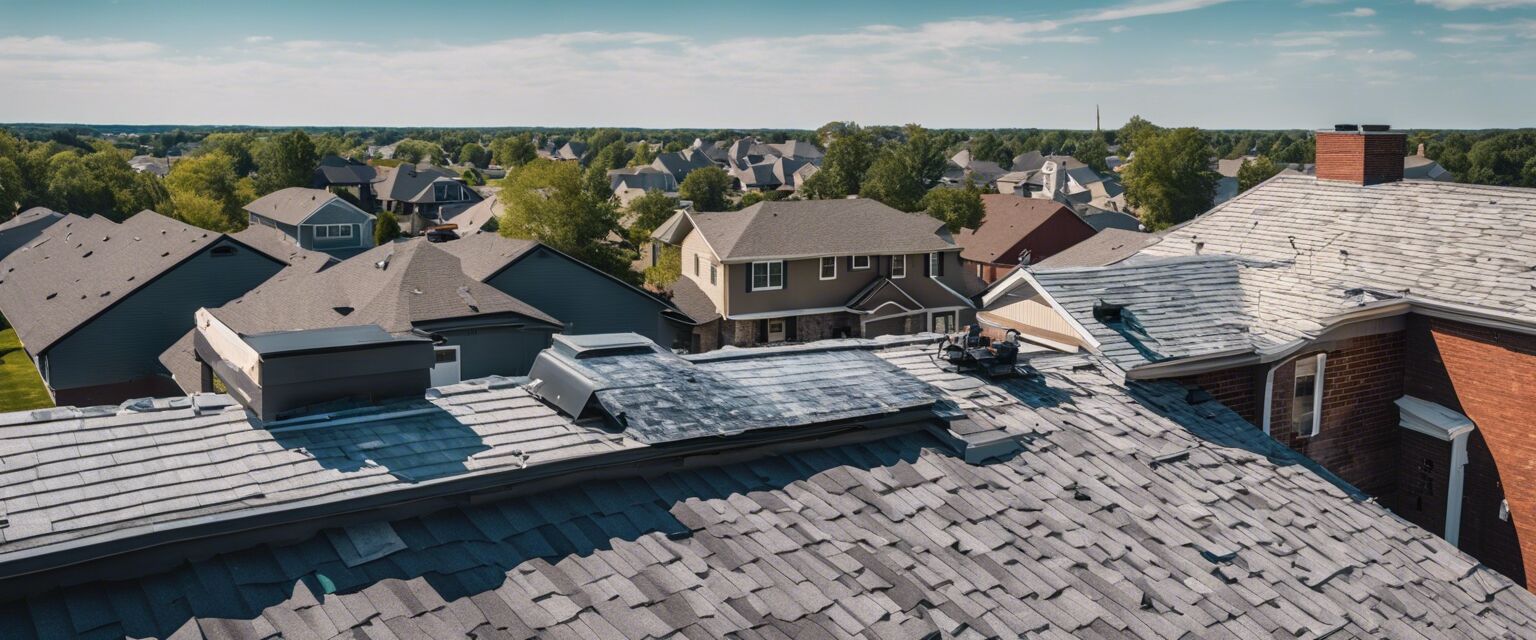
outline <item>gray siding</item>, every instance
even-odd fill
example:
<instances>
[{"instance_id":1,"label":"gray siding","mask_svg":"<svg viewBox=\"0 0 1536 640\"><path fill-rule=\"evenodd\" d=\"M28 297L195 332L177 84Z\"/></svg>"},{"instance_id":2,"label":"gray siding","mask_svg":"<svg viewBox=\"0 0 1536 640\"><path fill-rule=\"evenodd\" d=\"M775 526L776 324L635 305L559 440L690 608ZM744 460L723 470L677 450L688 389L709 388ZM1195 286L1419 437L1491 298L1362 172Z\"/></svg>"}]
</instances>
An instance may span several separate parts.
<instances>
[{"instance_id":1,"label":"gray siding","mask_svg":"<svg viewBox=\"0 0 1536 640\"><path fill-rule=\"evenodd\" d=\"M850 271L848 257L839 257L836 279L820 280L820 259L786 261L786 287L779 290L747 291L747 281L751 268L750 264L726 264L728 315L838 307L846 305L854 295L874 281L891 273L891 257L877 256L872 259L872 269ZM906 256L906 277L895 281L927 307L943 307L967 304L945 290L923 275L927 254L911 254ZM943 252L944 276L937 279L958 292L963 286L964 279L958 251ZM683 269L692 269L692 262L686 262Z\"/></svg>"},{"instance_id":2,"label":"gray siding","mask_svg":"<svg viewBox=\"0 0 1536 640\"><path fill-rule=\"evenodd\" d=\"M158 356L194 327L194 311L200 307L218 307L256 287L279 271L284 265L224 238L132 294L55 345L47 351L49 385L55 389L92 386L122 382L146 376L167 373L158 360ZM228 245L237 249L234 255L214 257L211 249Z\"/></svg>"},{"instance_id":3,"label":"gray siding","mask_svg":"<svg viewBox=\"0 0 1536 640\"><path fill-rule=\"evenodd\" d=\"M527 374L536 355L551 344L551 331L503 327L480 328L440 332L447 344L460 347L460 377L465 380L493 375L520 376Z\"/></svg>"},{"instance_id":4,"label":"gray siding","mask_svg":"<svg viewBox=\"0 0 1536 640\"><path fill-rule=\"evenodd\" d=\"M643 335L664 346L672 345L676 328L660 314L667 307L662 302L544 247L539 247L487 281L492 286L541 310L565 324L567 334L586 334L632 332Z\"/></svg>"}]
</instances>

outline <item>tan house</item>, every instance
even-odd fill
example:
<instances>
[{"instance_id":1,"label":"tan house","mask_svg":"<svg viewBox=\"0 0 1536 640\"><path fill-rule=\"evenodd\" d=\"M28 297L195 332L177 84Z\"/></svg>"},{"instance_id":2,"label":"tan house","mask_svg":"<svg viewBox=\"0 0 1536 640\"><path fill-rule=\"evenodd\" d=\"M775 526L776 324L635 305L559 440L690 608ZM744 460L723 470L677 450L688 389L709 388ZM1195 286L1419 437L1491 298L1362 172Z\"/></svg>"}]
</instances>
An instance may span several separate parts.
<instances>
[{"instance_id":1,"label":"tan house","mask_svg":"<svg viewBox=\"0 0 1536 640\"><path fill-rule=\"evenodd\" d=\"M924 215L903 213L871 199L762 202L737 212L707 213L681 211L656 230L655 240L680 247L682 276L672 287L674 302L697 322L691 344L692 351L706 351L726 345L745 346L840 337L863 337L931 331L950 332L975 320L971 297L982 285L961 266L958 244L940 221Z\"/></svg>"}]
</instances>

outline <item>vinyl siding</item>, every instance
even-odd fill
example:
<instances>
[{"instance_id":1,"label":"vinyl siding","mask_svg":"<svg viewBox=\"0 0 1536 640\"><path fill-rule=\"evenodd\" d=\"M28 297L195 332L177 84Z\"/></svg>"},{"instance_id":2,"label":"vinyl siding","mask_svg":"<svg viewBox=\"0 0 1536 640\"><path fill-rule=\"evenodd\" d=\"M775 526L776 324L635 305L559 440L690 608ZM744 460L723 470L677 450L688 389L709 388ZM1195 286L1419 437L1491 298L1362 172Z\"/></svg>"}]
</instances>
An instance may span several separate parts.
<instances>
[{"instance_id":1,"label":"vinyl siding","mask_svg":"<svg viewBox=\"0 0 1536 640\"><path fill-rule=\"evenodd\" d=\"M507 327L488 327L464 330L440 332L447 344L460 347L460 377L465 380L495 375L510 376L519 376L527 374L536 355L550 344L551 331L535 330Z\"/></svg>"},{"instance_id":2,"label":"vinyl siding","mask_svg":"<svg viewBox=\"0 0 1536 640\"><path fill-rule=\"evenodd\" d=\"M48 350L49 385L55 389L92 386L122 382L145 376L167 373L158 361L158 356L194 327L193 313L200 307L218 307L244 294L277 273L284 265L228 240L221 240L134 293ZM214 247L232 245L236 250L235 255L215 257L210 253Z\"/></svg>"},{"instance_id":3,"label":"vinyl siding","mask_svg":"<svg viewBox=\"0 0 1536 640\"><path fill-rule=\"evenodd\" d=\"M545 247L539 247L488 280L488 284L543 311L563 323L568 334L585 334L631 332L643 335L666 347L672 344L675 327L660 314L666 307L661 301L596 272L590 268Z\"/></svg>"},{"instance_id":4,"label":"vinyl siding","mask_svg":"<svg viewBox=\"0 0 1536 640\"><path fill-rule=\"evenodd\" d=\"M699 231L693 230L685 237L681 246L681 269L682 275L694 281L708 296L715 305L717 310L725 310L727 302L726 285L728 281L726 265L721 265L715 285L710 283L709 274L709 265L716 260L713 253ZM695 276L694 263L696 255L700 265L699 272Z\"/></svg>"},{"instance_id":5,"label":"vinyl siding","mask_svg":"<svg viewBox=\"0 0 1536 640\"><path fill-rule=\"evenodd\" d=\"M838 257L837 277L832 280L820 280L820 259L792 260L786 263L786 286L779 290L747 292L747 280L750 276L751 264L730 264L728 282L730 288L728 315L840 307L848 303L853 296L877 279L888 276L891 271L891 256L875 256L869 270L850 271L848 257ZM906 277L893 280L926 307L947 307L967 304L963 300L945 291L934 280L924 276L924 265L928 254L911 254L906 256ZM937 280L957 291L964 285L958 251L944 252L945 276ZM691 262L685 262L684 269L691 272Z\"/></svg>"}]
</instances>

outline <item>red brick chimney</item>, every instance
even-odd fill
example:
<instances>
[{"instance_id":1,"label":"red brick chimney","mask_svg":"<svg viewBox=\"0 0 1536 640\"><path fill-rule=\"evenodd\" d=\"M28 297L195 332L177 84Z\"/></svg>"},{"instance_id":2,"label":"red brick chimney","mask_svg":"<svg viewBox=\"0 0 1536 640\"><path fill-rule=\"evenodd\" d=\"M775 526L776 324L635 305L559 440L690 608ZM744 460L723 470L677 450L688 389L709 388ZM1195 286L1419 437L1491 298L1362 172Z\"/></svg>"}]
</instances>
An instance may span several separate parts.
<instances>
[{"instance_id":1,"label":"red brick chimney","mask_svg":"<svg viewBox=\"0 0 1536 640\"><path fill-rule=\"evenodd\" d=\"M1364 185L1369 185L1402 181L1407 134L1391 131L1388 125L1337 125L1331 130L1321 130L1316 133L1316 175L1318 179L1344 181Z\"/></svg>"}]
</instances>

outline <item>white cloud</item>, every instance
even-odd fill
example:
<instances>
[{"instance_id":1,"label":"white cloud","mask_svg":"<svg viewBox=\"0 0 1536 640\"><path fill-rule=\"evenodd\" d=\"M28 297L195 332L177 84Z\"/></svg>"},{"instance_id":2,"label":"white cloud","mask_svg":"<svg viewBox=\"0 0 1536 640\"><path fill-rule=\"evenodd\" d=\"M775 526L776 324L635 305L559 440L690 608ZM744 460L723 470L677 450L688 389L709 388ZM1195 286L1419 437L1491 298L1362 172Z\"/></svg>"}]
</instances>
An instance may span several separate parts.
<instances>
[{"instance_id":1,"label":"white cloud","mask_svg":"<svg viewBox=\"0 0 1536 640\"><path fill-rule=\"evenodd\" d=\"M271 36L263 35L252 35L254 36L249 36L243 39L244 42L250 44L259 44L269 42L275 39Z\"/></svg>"},{"instance_id":2,"label":"white cloud","mask_svg":"<svg viewBox=\"0 0 1536 640\"><path fill-rule=\"evenodd\" d=\"M1340 17L1371 17L1376 15L1376 10L1366 7L1357 7L1349 11L1337 13L1333 15Z\"/></svg>"},{"instance_id":3,"label":"white cloud","mask_svg":"<svg viewBox=\"0 0 1536 640\"><path fill-rule=\"evenodd\" d=\"M1511 8L1536 6L1536 0L1416 0L1417 4L1433 6L1442 9L1455 11L1463 9L1476 8L1491 10Z\"/></svg>"},{"instance_id":4,"label":"white cloud","mask_svg":"<svg viewBox=\"0 0 1536 640\"><path fill-rule=\"evenodd\" d=\"M1400 62L1414 60L1417 56L1410 51L1399 49L1382 50L1370 49L1359 49L1342 53L1342 57L1347 60L1357 62Z\"/></svg>"},{"instance_id":5,"label":"white cloud","mask_svg":"<svg viewBox=\"0 0 1536 640\"><path fill-rule=\"evenodd\" d=\"M1233 0L1164 0L1155 2L1134 2L1079 15L1066 21L1070 23L1109 21L1186 12L1226 3Z\"/></svg>"},{"instance_id":6,"label":"white cloud","mask_svg":"<svg viewBox=\"0 0 1536 640\"><path fill-rule=\"evenodd\" d=\"M1436 38L1437 42L1460 45L1493 44L1507 41L1511 37L1523 39L1536 39L1536 20L1516 20L1511 22L1491 23L1453 23L1442 25L1449 34Z\"/></svg>"},{"instance_id":7,"label":"white cloud","mask_svg":"<svg viewBox=\"0 0 1536 640\"><path fill-rule=\"evenodd\" d=\"M1331 30L1309 31L1292 31L1275 34L1268 40L1268 44L1275 47L1289 48L1298 47L1318 47L1333 46L1341 40L1372 37L1381 35L1381 31L1373 27L1368 29Z\"/></svg>"},{"instance_id":8,"label":"white cloud","mask_svg":"<svg viewBox=\"0 0 1536 640\"><path fill-rule=\"evenodd\" d=\"M0 58L37 58L50 59L103 58L128 58L149 56L161 52L161 46L150 42L109 39L67 39L54 36L28 37L14 37L0 37Z\"/></svg>"}]
</instances>

